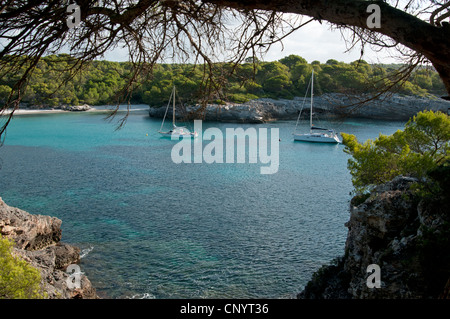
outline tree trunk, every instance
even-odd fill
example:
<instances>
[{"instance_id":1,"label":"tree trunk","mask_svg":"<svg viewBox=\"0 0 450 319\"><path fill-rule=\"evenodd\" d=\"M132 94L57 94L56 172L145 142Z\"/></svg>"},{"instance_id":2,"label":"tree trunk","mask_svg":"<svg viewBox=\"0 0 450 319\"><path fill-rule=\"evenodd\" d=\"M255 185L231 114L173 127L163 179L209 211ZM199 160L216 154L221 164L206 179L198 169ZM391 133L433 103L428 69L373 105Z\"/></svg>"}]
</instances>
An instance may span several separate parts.
<instances>
[{"instance_id":1,"label":"tree trunk","mask_svg":"<svg viewBox=\"0 0 450 319\"><path fill-rule=\"evenodd\" d=\"M202 1L237 9L257 9L306 15L338 25L352 26L374 31L385 35L428 58L439 74L450 96L450 61L449 57L450 47L450 26L445 22L443 27L436 27L414 16L393 7L381 1L341 0L275 0L271 1L257 0L204 0ZM371 3L379 6L381 10L381 28L370 29L367 24L367 18L372 14L367 12L367 8Z\"/></svg>"}]
</instances>

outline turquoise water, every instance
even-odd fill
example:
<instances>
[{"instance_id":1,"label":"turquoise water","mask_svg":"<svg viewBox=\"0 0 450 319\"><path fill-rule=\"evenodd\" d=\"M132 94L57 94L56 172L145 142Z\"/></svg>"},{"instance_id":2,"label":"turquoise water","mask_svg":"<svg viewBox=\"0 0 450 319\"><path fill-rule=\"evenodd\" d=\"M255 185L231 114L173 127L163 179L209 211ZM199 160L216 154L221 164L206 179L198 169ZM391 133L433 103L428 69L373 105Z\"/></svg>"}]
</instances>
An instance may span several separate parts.
<instances>
[{"instance_id":1,"label":"turquoise water","mask_svg":"<svg viewBox=\"0 0 450 319\"><path fill-rule=\"evenodd\" d=\"M171 149L176 142L159 137L160 120L149 118L144 109L131 112L125 128L115 131L115 122L106 122L104 113L72 113L16 116L8 129L5 145L0 148L0 195L7 204L19 207L32 213L56 216L63 220L63 241L82 247L81 269L90 279L101 296L111 298L291 298L297 294L320 266L343 254L347 230L343 224L349 219L348 205L352 188L350 176L346 168L348 157L341 145L310 144L292 141L291 134L296 122L288 121L257 125L203 123L203 128L218 127L224 132L227 127L278 128L280 136L279 153L280 162L278 173L270 175L260 175L261 163L209 164L174 164L171 159ZM379 133L390 134L402 127L405 123L348 120L341 123L330 123L338 130L356 135L360 141L377 137Z\"/></svg>"}]
</instances>

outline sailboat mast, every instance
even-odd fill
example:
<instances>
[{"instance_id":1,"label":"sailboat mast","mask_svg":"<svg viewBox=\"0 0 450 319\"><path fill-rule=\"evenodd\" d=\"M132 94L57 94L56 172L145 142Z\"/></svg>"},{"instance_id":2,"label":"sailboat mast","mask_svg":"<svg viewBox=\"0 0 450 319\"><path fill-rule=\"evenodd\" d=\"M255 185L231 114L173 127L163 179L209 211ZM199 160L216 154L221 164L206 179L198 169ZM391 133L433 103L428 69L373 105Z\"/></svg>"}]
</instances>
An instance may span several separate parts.
<instances>
[{"instance_id":1,"label":"sailboat mast","mask_svg":"<svg viewBox=\"0 0 450 319\"><path fill-rule=\"evenodd\" d=\"M310 129L312 132L312 122L313 106L313 91L314 75L314 70L312 71L311 84L311 97L310 114Z\"/></svg>"},{"instance_id":2,"label":"sailboat mast","mask_svg":"<svg viewBox=\"0 0 450 319\"><path fill-rule=\"evenodd\" d=\"M175 85L173 88L173 94L172 92L173 96L173 125L175 128Z\"/></svg>"}]
</instances>

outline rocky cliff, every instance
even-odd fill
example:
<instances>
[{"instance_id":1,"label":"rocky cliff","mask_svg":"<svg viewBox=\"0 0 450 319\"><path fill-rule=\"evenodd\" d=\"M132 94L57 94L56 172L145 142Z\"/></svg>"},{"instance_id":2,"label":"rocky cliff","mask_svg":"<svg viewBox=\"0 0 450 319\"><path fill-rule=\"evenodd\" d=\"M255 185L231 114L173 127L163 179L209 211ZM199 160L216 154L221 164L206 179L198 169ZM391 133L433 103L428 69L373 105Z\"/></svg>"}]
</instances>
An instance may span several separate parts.
<instances>
[{"instance_id":1,"label":"rocky cliff","mask_svg":"<svg viewBox=\"0 0 450 319\"><path fill-rule=\"evenodd\" d=\"M438 199L422 198L416 190L415 178L398 177L390 182L377 187L364 202L360 203L361 199L354 198L350 205L350 218L346 225L348 232L345 248L345 255L335 260L333 264L321 268L297 297L306 299L330 299L341 298L350 299L399 298L403 299L428 298L449 298L450 278L450 239L448 203ZM381 288L370 288L367 284L371 272L367 272L367 267L373 264L379 265Z\"/></svg>"},{"instance_id":2,"label":"rocky cliff","mask_svg":"<svg viewBox=\"0 0 450 319\"><path fill-rule=\"evenodd\" d=\"M81 274L80 281L81 284L79 288L69 288L67 283L69 275L65 270L69 265L78 263L80 259L80 249L71 245L60 242L62 233L61 228L61 220L54 217L39 215L32 215L24 211L14 207L8 206L0 197L0 234L4 237L11 238L14 242L14 253L27 261L41 272L43 287L50 299L62 298L64 299L77 298L90 299L97 298L96 293L89 280L84 274Z\"/></svg>"},{"instance_id":3,"label":"rocky cliff","mask_svg":"<svg viewBox=\"0 0 450 319\"><path fill-rule=\"evenodd\" d=\"M79 105L63 105L51 106L43 104L38 104L20 103L20 109L25 110L59 110L77 112L87 111L91 109L92 108L91 106L87 104Z\"/></svg>"},{"instance_id":4,"label":"rocky cliff","mask_svg":"<svg viewBox=\"0 0 450 319\"><path fill-rule=\"evenodd\" d=\"M438 98L425 98L409 96L403 96L396 94L389 97L385 96L374 100L361 107L348 107L364 99L362 96L352 96L336 93L330 93L321 95L314 98L314 112L325 119L329 117L363 118L385 120L402 120L406 121L420 111L426 110L441 111L445 113L450 109L450 101L445 100ZM310 98L301 98L297 97L292 100L281 99L279 100L264 98L254 100L241 104L207 105L204 114L204 120L211 121L250 123L261 123L274 120L297 120L300 111L303 119L309 117ZM167 107L150 107L149 114L151 117L162 118ZM185 112L192 112L200 106L187 106ZM172 117L172 110L170 107L168 111L168 116ZM177 112L177 116L181 116L181 112Z\"/></svg>"}]
</instances>

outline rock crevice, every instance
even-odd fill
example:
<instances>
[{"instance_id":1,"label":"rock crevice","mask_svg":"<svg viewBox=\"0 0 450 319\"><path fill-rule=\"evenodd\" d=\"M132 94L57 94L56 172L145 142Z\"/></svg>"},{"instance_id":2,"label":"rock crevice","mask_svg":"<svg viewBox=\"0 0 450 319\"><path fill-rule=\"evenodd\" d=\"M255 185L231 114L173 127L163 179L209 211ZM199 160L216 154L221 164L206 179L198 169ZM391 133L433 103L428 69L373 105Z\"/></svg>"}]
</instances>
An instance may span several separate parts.
<instances>
[{"instance_id":1,"label":"rock crevice","mask_svg":"<svg viewBox=\"0 0 450 319\"><path fill-rule=\"evenodd\" d=\"M66 299L76 298L89 299L97 298L96 292L88 278L82 273L80 279L81 283L80 287L73 288L69 287L67 283L70 275L65 271L68 266L72 264L77 264L80 260L80 248L60 242L62 233L61 227L62 221L55 217L40 215L33 215L18 208L8 206L0 197L0 232L1 236L11 239L14 243L14 248L13 253L22 258L40 271L42 279L41 283L49 299L55 299L59 298Z\"/></svg>"},{"instance_id":2,"label":"rock crevice","mask_svg":"<svg viewBox=\"0 0 450 319\"><path fill-rule=\"evenodd\" d=\"M352 199L350 206L350 219L345 225L348 229L344 256L337 258L333 264L324 266L316 273L298 297L308 299L332 299L337 298L360 299L402 299L447 298L445 287L450 275L447 263L449 253L447 244L440 244L448 236L448 213L443 206L438 207L431 202L420 197L412 186L418 180L400 176L387 183L377 187L363 203L356 205ZM374 288L367 285L368 274L367 267L373 264L380 266L381 288Z\"/></svg>"}]
</instances>

